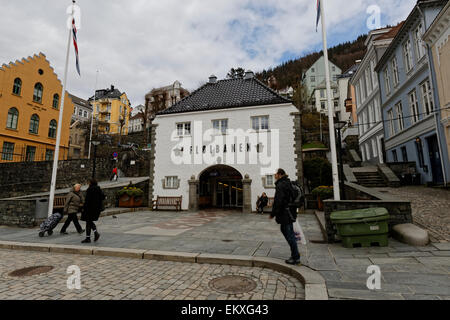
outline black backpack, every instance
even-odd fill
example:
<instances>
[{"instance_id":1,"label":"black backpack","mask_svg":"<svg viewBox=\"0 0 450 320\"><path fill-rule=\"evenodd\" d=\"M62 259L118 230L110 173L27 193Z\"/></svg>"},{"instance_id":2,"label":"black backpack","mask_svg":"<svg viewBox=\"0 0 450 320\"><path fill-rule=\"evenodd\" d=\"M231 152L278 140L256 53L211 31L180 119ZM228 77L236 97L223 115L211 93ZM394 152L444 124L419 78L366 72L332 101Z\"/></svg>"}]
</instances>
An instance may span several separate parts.
<instances>
[{"instance_id":1,"label":"black backpack","mask_svg":"<svg viewBox=\"0 0 450 320\"><path fill-rule=\"evenodd\" d=\"M296 182L295 181L291 181L291 197L289 205L291 207L295 207L299 208L303 206L304 204L304 197L305 199L304 193L301 186Z\"/></svg>"}]
</instances>

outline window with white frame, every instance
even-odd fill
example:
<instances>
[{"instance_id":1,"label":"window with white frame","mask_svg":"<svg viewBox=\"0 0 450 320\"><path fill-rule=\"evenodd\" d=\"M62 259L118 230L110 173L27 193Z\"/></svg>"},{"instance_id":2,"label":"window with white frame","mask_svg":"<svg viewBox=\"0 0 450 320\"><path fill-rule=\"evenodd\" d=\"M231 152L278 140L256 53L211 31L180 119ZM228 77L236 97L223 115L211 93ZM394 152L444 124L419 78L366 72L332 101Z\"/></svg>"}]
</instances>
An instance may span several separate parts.
<instances>
[{"instance_id":1,"label":"window with white frame","mask_svg":"<svg viewBox=\"0 0 450 320\"><path fill-rule=\"evenodd\" d=\"M191 122L187 122L183 123L177 123L177 134L179 137L186 136L190 136L191 134Z\"/></svg>"},{"instance_id":2,"label":"window with white frame","mask_svg":"<svg viewBox=\"0 0 450 320\"><path fill-rule=\"evenodd\" d=\"M262 130L269 130L269 116L256 116L258 117L253 117L251 118L252 124L252 129L257 131Z\"/></svg>"},{"instance_id":3,"label":"window with white frame","mask_svg":"<svg viewBox=\"0 0 450 320\"><path fill-rule=\"evenodd\" d=\"M424 110L426 115L430 115L433 112L434 108L434 103L431 89L429 80L427 80L420 85L421 89Z\"/></svg>"},{"instance_id":4,"label":"window with white frame","mask_svg":"<svg viewBox=\"0 0 450 320\"><path fill-rule=\"evenodd\" d=\"M388 67L387 66L384 70L385 86L386 94L387 96L390 92L391 91L390 78Z\"/></svg>"},{"instance_id":5,"label":"window with white frame","mask_svg":"<svg viewBox=\"0 0 450 320\"><path fill-rule=\"evenodd\" d=\"M394 118L394 114L392 109L388 111L389 127L390 136L391 136L395 135Z\"/></svg>"},{"instance_id":6,"label":"window with white frame","mask_svg":"<svg viewBox=\"0 0 450 320\"><path fill-rule=\"evenodd\" d=\"M213 128L216 134L219 133L225 134L227 132L228 126L228 120L226 119L223 119L219 120L213 120L212 123L213 124Z\"/></svg>"},{"instance_id":7,"label":"window with white frame","mask_svg":"<svg viewBox=\"0 0 450 320\"><path fill-rule=\"evenodd\" d=\"M393 85L396 86L397 86L399 82L399 78L398 67L397 59L395 56L391 61L392 68L393 72Z\"/></svg>"},{"instance_id":8,"label":"window with white frame","mask_svg":"<svg viewBox=\"0 0 450 320\"><path fill-rule=\"evenodd\" d=\"M368 116L369 128L373 126L374 119L373 112L373 105L371 102L368 107Z\"/></svg>"},{"instance_id":9,"label":"window with white frame","mask_svg":"<svg viewBox=\"0 0 450 320\"><path fill-rule=\"evenodd\" d=\"M360 82L362 98L362 102L363 100L364 102L367 96L367 89L366 84L364 78L365 77L361 77Z\"/></svg>"},{"instance_id":10,"label":"window with white frame","mask_svg":"<svg viewBox=\"0 0 450 320\"><path fill-rule=\"evenodd\" d=\"M412 69L413 65L413 62L411 48L411 42L409 39L403 44L403 48L404 62L406 72L408 72Z\"/></svg>"},{"instance_id":11,"label":"window with white frame","mask_svg":"<svg viewBox=\"0 0 450 320\"><path fill-rule=\"evenodd\" d=\"M274 175L266 175L262 178L263 182L263 187L266 188L275 188L275 184L273 183L275 182Z\"/></svg>"},{"instance_id":12,"label":"window with white frame","mask_svg":"<svg viewBox=\"0 0 450 320\"><path fill-rule=\"evenodd\" d=\"M372 148L373 156L376 157L378 156L378 151L377 140L375 139L370 140L372 141Z\"/></svg>"},{"instance_id":13,"label":"window with white frame","mask_svg":"<svg viewBox=\"0 0 450 320\"><path fill-rule=\"evenodd\" d=\"M325 96L325 90L321 89L320 92L320 98L324 98Z\"/></svg>"},{"instance_id":14,"label":"window with white frame","mask_svg":"<svg viewBox=\"0 0 450 320\"><path fill-rule=\"evenodd\" d=\"M367 160L370 160L371 159L370 150L370 149L368 142L365 146L366 153L367 157Z\"/></svg>"},{"instance_id":15,"label":"window with white frame","mask_svg":"<svg viewBox=\"0 0 450 320\"><path fill-rule=\"evenodd\" d=\"M422 23L419 23L418 27L415 29L414 33L414 37L415 49L417 57L417 60L420 60L425 54L425 49L422 38L423 34L423 27Z\"/></svg>"},{"instance_id":16,"label":"window with white frame","mask_svg":"<svg viewBox=\"0 0 450 320\"><path fill-rule=\"evenodd\" d=\"M361 102L361 96L359 82L355 85L356 88L357 104L361 104L362 100Z\"/></svg>"},{"instance_id":17,"label":"window with white frame","mask_svg":"<svg viewBox=\"0 0 450 320\"><path fill-rule=\"evenodd\" d=\"M375 70L376 62L375 58L373 58L370 63L371 70L372 74L372 78L373 86L374 89L378 87L378 79L377 74Z\"/></svg>"},{"instance_id":18,"label":"window with white frame","mask_svg":"<svg viewBox=\"0 0 450 320\"><path fill-rule=\"evenodd\" d=\"M397 116L397 122L399 130L400 131L402 131L404 128L404 120L403 116L402 103L400 102L395 105Z\"/></svg>"},{"instance_id":19,"label":"window with white frame","mask_svg":"<svg viewBox=\"0 0 450 320\"><path fill-rule=\"evenodd\" d=\"M367 87L368 95L372 92L373 89L372 80L370 73L370 66L365 72L365 79Z\"/></svg>"},{"instance_id":20,"label":"window with white frame","mask_svg":"<svg viewBox=\"0 0 450 320\"><path fill-rule=\"evenodd\" d=\"M179 180L177 176L166 176L164 180L163 178L163 188L166 189L178 189L179 187Z\"/></svg>"},{"instance_id":21,"label":"window with white frame","mask_svg":"<svg viewBox=\"0 0 450 320\"><path fill-rule=\"evenodd\" d=\"M369 128L368 121L368 117L367 110L364 110L363 113L364 130L364 132L368 132L367 131Z\"/></svg>"},{"instance_id":22,"label":"window with white frame","mask_svg":"<svg viewBox=\"0 0 450 320\"><path fill-rule=\"evenodd\" d=\"M379 102L378 98L375 98L373 102L374 104L375 120L377 122L379 122L381 119L381 111L379 106Z\"/></svg>"},{"instance_id":23,"label":"window with white frame","mask_svg":"<svg viewBox=\"0 0 450 320\"><path fill-rule=\"evenodd\" d=\"M418 103L417 99L416 90L413 90L409 95L409 101L410 107L411 121L413 124L419 121L419 114Z\"/></svg>"}]
</instances>

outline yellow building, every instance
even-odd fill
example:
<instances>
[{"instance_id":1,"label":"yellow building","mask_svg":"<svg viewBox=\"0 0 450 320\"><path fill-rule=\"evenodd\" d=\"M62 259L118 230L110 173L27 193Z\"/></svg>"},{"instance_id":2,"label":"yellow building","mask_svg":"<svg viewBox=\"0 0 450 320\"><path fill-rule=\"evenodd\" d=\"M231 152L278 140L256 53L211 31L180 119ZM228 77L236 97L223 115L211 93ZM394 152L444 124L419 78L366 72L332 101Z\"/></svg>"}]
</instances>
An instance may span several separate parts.
<instances>
[{"instance_id":1,"label":"yellow building","mask_svg":"<svg viewBox=\"0 0 450 320\"><path fill-rule=\"evenodd\" d=\"M57 126L59 118L60 98L62 90L62 84L44 54L41 53L32 57L24 58L0 67L0 162L43 161L53 159L56 142ZM59 160L67 159L69 140L69 128L74 107L66 91L61 137L60 152Z\"/></svg>"},{"instance_id":2,"label":"yellow building","mask_svg":"<svg viewBox=\"0 0 450 320\"><path fill-rule=\"evenodd\" d=\"M96 119L98 123L98 130L100 134L119 134L121 129L121 135L128 135L128 123L131 110L130 111L131 104L127 97L126 92L122 93L112 85L111 88L98 90L96 91L95 102L93 96L88 101L93 104L94 119Z\"/></svg>"},{"instance_id":3,"label":"yellow building","mask_svg":"<svg viewBox=\"0 0 450 320\"><path fill-rule=\"evenodd\" d=\"M436 82L441 108L441 123L444 129L444 134L446 141L446 146L448 159L450 159L450 2L445 6L441 11L427 31L424 35L424 39L431 48L432 52L433 69L435 70L436 76ZM442 157L446 156L444 153Z\"/></svg>"}]
</instances>

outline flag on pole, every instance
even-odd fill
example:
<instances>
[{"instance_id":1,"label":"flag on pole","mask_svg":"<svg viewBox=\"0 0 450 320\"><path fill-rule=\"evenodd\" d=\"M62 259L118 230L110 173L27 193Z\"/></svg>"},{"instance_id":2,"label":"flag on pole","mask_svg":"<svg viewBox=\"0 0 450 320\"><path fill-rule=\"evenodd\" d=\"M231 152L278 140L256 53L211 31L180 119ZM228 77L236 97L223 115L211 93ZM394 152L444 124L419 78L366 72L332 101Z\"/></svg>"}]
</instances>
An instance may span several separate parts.
<instances>
[{"instance_id":1,"label":"flag on pole","mask_svg":"<svg viewBox=\"0 0 450 320\"><path fill-rule=\"evenodd\" d=\"M77 30L75 24L75 20L73 17L72 21L73 39L74 46L76 59L76 66L78 74L81 76L79 62L79 57L77 41Z\"/></svg>"},{"instance_id":2,"label":"flag on pole","mask_svg":"<svg viewBox=\"0 0 450 320\"><path fill-rule=\"evenodd\" d=\"M321 3L320 5L320 0L317 0L317 11L316 26L316 33L317 31L318 26L320 19L320 14L321 10L320 7Z\"/></svg>"}]
</instances>

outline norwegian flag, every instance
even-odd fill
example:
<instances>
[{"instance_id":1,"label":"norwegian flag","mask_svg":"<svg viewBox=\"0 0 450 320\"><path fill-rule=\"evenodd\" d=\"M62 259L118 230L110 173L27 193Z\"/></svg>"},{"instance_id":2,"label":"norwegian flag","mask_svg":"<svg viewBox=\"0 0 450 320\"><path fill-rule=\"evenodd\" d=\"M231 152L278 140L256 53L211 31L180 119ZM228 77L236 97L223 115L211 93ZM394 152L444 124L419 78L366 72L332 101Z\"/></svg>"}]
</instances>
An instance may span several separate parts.
<instances>
[{"instance_id":1,"label":"norwegian flag","mask_svg":"<svg viewBox=\"0 0 450 320\"><path fill-rule=\"evenodd\" d=\"M316 33L317 31L317 30L320 18L321 12L320 4L321 6L320 0L317 0L317 11L316 26Z\"/></svg>"},{"instance_id":2,"label":"norwegian flag","mask_svg":"<svg viewBox=\"0 0 450 320\"><path fill-rule=\"evenodd\" d=\"M75 24L75 19L72 19L72 24L73 38L73 42L75 51L76 61L76 66L78 74L81 76L79 62L79 55L77 41L77 30Z\"/></svg>"}]
</instances>

